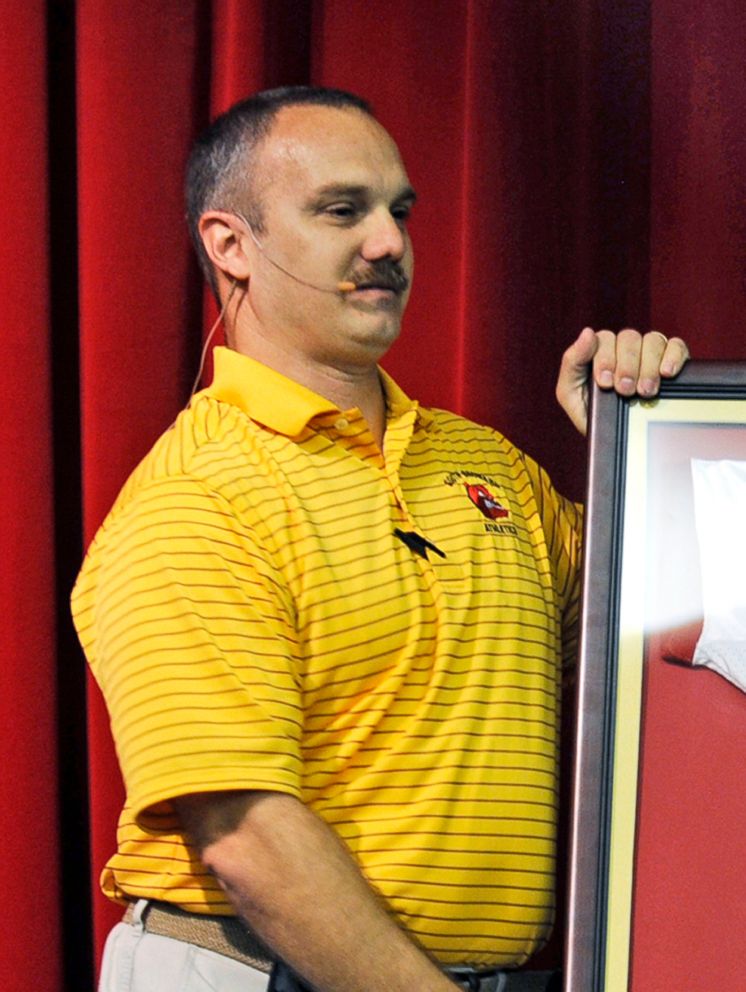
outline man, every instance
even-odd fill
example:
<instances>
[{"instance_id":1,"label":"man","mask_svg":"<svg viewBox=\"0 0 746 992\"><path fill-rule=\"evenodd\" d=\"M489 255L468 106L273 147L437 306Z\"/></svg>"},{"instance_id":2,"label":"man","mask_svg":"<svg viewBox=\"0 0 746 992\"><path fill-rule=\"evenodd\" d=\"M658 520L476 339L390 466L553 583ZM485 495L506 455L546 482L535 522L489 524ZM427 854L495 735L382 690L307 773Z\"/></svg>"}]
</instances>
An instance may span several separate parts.
<instances>
[{"instance_id":1,"label":"man","mask_svg":"<svg viewBox=\"0 0 746 992\"><path fill-rule=\"evenodd\" d=\"M130 906L107 946L101 989L265 989L267 960L281 959L320 992L494 989L543 942L553 913L560 654L570 655L578 592L579 513L554 492L544 472L495 432L411 402L376 365L398 334L414 267L406 223L415 197L395 145L360 99L337 91L293 88L256 95L217 121L195 148L187 177L190 220L203 264L222 305L228 348L217 352L215 382L197 396L129 479L90 550L73 598L82 643L108 704L127 789L116 852L103 876L106 893ZM586 331L565 354L558 397L581 430L589 362L601 384L652 396L662 374L675 374L687 356L683 343L660 336Z\"/></svg>"}]
</instances>

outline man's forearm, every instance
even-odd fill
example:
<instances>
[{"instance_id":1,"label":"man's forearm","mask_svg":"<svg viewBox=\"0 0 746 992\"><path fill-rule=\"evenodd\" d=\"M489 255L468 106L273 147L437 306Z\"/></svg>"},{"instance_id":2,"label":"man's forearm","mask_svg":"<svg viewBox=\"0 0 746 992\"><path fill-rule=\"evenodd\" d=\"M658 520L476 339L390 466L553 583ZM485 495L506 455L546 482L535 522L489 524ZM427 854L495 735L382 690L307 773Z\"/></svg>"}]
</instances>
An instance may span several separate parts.
<instances>
[{"instance_id":1,"label":"man's forearm","mask_svg":"<svg viewBox=\"0 0 746 992\"><path fill-rule=\"evenodd\" d=\"M391 919L340 840L323 821L292 797L283 794L253 793L237 798L227 832L194 825L200 819L199 804L215 797L192 797L193 805L187 810L182 800L178 807L200 843L204 862L216 875L239 914L280 957L321 992L453 992L454 986Z\"/></svg>"}]
</instances>

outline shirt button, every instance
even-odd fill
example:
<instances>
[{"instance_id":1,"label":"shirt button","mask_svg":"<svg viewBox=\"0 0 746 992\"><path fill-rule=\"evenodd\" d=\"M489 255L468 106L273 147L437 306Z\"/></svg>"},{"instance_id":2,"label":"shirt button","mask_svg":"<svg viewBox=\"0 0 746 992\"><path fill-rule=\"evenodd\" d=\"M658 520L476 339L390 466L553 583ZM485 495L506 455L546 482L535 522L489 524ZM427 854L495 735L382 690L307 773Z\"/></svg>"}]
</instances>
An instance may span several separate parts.
<instances>
[{"instance_id":1,"label":"shirt button","mask_svg":"<svg viewBox=\"0 0 746 992\"><path fill-rule=\"evenodd\" d=\"M335 423L335 428L340 431L345 430L349 426L349 422L347 418L341 416Z\"/></svg>"}]
</instances>

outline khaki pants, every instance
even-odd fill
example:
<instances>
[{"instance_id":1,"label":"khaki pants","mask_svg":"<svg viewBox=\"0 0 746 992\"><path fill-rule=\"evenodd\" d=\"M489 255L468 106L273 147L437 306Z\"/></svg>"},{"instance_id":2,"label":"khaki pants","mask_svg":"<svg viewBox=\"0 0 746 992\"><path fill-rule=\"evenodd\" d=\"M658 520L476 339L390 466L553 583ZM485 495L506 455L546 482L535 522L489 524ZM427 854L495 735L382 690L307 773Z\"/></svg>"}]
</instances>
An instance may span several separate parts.
<instances>
[{"instance_id":1,"label":"khaki pants","mask_svg":"<svg viewBox=\"0 0 746 992\"><path fill-rule=\"evenodd\" d=\"M263 972L214 952L172 938L145 932L139 916L146 904L143 899L135 908L132 923L120 923L113 928L106 943L98 992L216 992L266 992L269 976Z\"/></svg>"}]
</instances>

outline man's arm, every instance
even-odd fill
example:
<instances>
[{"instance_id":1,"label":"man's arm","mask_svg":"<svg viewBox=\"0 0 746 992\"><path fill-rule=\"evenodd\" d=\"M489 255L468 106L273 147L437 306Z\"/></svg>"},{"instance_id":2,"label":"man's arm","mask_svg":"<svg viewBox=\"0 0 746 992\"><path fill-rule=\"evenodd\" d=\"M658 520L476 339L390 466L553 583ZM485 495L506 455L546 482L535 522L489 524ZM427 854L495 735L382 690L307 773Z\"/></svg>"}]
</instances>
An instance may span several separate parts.
<instances>
[{"instance_id":1,"label":"man's arm","mask_svg":"<svg viewBox=\"0 0 746 992\"><path fill-rule=\"evenodd\" d=\"M241 918L295 971L321 992L453 992L454 986L390 918L345 847L330 827L294 797L273 791L193 794L179 799L174 803L187 833L196 844L205 865L214 873Z\"/></svg>"},{"instance_id":2,"label":"man's arm","mask_svg":"<svg viewBox=\"0 0 746 992\"><path fill-rule=\"evenodd\" d=\"M685 342L678 338L667 339L661 332L653 331L643 335L633 329L625 329L616 334L607 330L595 331L586 327L576 340L564 353L556 390L557 399L578 430L585 435L587 428L588 385L591 375L601 388L614 390L624 396L639 395L647 399L657 394L661 378L670 378L676 376L690 356Z\"/></svg>"}]
</instances>

